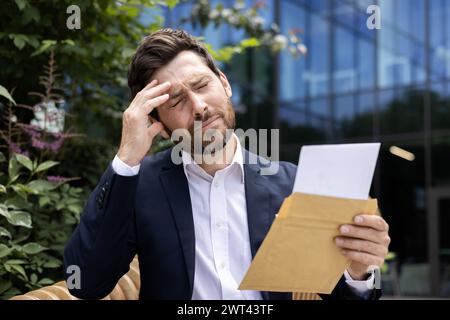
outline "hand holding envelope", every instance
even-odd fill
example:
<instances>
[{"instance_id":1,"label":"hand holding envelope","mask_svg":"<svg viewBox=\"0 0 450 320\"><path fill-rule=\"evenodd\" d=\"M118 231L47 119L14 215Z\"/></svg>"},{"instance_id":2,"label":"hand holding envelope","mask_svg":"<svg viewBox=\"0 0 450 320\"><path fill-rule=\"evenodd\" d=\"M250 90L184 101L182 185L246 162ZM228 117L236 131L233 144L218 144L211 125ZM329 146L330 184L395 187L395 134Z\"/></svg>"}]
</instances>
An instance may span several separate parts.
<instances>
[{"instance_id":1,"label":"hand holding envelope","mask_svg":"<svg viewBox=\"0 0 450 320\"><path fill-rule=\"evenodd\" d=\"M356 144L349 145L308 146L302 148L293 194L285 200L266 238L261 246L240 286L241 290L253 290L291 292L331 293L345 270L358 279L366 270L368 265L382 263L387 252L387 245L377 244L387 240L387 224L377 214L377 200L368 198L368 196L380 144ZM363 220L360 227L354 225L354 217L362 214ZM345 255L336 244L339 239L344 241L341 246L347 250ZM338 229L344 225L348 232L343 238ZM347 236L353 237L361 239L351 239Z\"/></svg>"}]
</instances>

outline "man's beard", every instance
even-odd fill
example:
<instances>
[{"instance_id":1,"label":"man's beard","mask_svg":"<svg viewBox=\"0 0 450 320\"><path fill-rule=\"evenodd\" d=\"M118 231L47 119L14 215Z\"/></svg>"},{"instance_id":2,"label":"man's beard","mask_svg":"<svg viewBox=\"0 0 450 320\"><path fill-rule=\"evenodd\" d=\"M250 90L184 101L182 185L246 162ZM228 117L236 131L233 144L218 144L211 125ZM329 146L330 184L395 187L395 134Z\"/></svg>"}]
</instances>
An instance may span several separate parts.
<instances>
[{"instance_id":1,"label":"man's beard","mask_svg":"<svg viewBox=\"0 0 450 320\"><path fill-rule=\"evenodd\" d=\"M225 147L231 135L230 133L235 129L235 113L230 99L228 97L227 102L227 109L226 113L221 110L211 112L207 111L200 117L196 118L189 128L188 130L191 137L191 154L200 153L204 155L205 149L209 149L213 152L221 150ZM206 121L214 117L219 117L215 121L222 121L223 123L220 128L210 128L204 131L203 133L202 126ZM201 136L201 148L197 148L194 147L196 135L196 130L201 130L197 134L197 136ZM215 138L221 138L218 142ZM209 136L205 135L209 132Z\"/></svg>"}]
</instances>

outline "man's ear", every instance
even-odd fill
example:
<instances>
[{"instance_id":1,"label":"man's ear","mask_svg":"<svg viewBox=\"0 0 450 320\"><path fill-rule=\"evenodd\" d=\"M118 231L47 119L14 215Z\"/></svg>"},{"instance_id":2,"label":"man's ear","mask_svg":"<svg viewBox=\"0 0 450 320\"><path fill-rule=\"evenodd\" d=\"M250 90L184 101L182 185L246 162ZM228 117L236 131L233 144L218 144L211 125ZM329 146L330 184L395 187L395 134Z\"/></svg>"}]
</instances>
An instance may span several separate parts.
<instances>
[{"instance_id":1,"label":"man's ear","mask_svg":"<svg viewBox=\"0 0 450 320\"><path fill-rule=\"evenodd\" d=\"M219 70L219 78L222 83L223 86L228 97L229 98L233 97L232 96L232 90L230 85L226 76L223 72Z\"/></svg>"}]
</instances>

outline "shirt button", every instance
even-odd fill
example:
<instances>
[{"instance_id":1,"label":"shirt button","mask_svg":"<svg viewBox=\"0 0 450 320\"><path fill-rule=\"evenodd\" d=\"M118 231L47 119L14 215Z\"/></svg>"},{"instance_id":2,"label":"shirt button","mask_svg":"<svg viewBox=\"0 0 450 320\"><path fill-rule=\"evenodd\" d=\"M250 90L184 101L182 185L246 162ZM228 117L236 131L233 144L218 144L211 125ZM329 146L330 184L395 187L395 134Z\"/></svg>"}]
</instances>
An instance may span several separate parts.
<instances>
[{"instance_id":1,"label":"shirt button","mask_svg":"<svg viewBox=\"0 0 450 320\"><path fill-rule=\"evenodd\" d=\"M217 228L222 228L224 225L224 223L220 222L219 221L216 225Z\"/></svg>"},{"instance_id":2,"label":"shirt button","mask_svg":"<svg viewBox=\"0 0 450 320\"><path fill-rule=\"evenodd\" d=\"M225 269L226 265L225 261L224 263L223 261L220 265L220 269Z\"/></svg>"},{"instance_id":3,"label":"shirt button","mask_svg":"<svg viewBox=\"0 0 450 320\"><path fill-rule=\"evenodd\" d=\"M219 187L219 183L220 182L216 181L215 180L214 185L216 188Z\"/></svg>"}]
</instances>

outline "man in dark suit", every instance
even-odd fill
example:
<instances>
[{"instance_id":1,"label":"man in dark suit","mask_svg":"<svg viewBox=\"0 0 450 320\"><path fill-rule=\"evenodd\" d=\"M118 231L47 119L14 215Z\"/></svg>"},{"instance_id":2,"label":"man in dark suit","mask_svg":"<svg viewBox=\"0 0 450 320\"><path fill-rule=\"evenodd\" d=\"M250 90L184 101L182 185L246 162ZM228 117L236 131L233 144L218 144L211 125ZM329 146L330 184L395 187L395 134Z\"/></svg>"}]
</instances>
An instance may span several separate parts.
<instances>
[{"instance_id":1,"label":"man in dark suit","mask_svg":"<svg viewBox=\"0 0 450 320\"><path fill-rule=\"evenodd\" d=\"M182 30L163 29L144 39L132 60L128 78L133 100L123 116L122 138L118 153L91 194L78 226L65 249L64 258L65 268L75 264L80 270L80 286L69 288L72 294L81 298L96 299L106 296L126 272L133 257L138 253L141 273L140 299L291 299L291 293L239 291L238 286L269 229L283 201L292 191L296 168L293 164L280 162L274 175L261 175L262 171L268 164L242 148L236 134L227 135L225 130L234 129L235 117L231 101L232 92L226 76L217 68L212 58L204 46ZM375 299L381 293L373 287L374 279L366 273L369 266L380 266L384 261L389 243L388 224L380 217L362 215L355 218L354 224L340 227L342 236L335 238L336 244L352 262L331 295L321 295L326 299ZM181 152L173 148L150 157L145 157L157 133L167 138L180 129L193 136L200 134L200 153L191 140ZM204 153L213 142L217 147L212 153L220 156L221 161L203 161ZM204 134L209 130L221 133L211 140Z\"/></svg>"}]
</instances>

